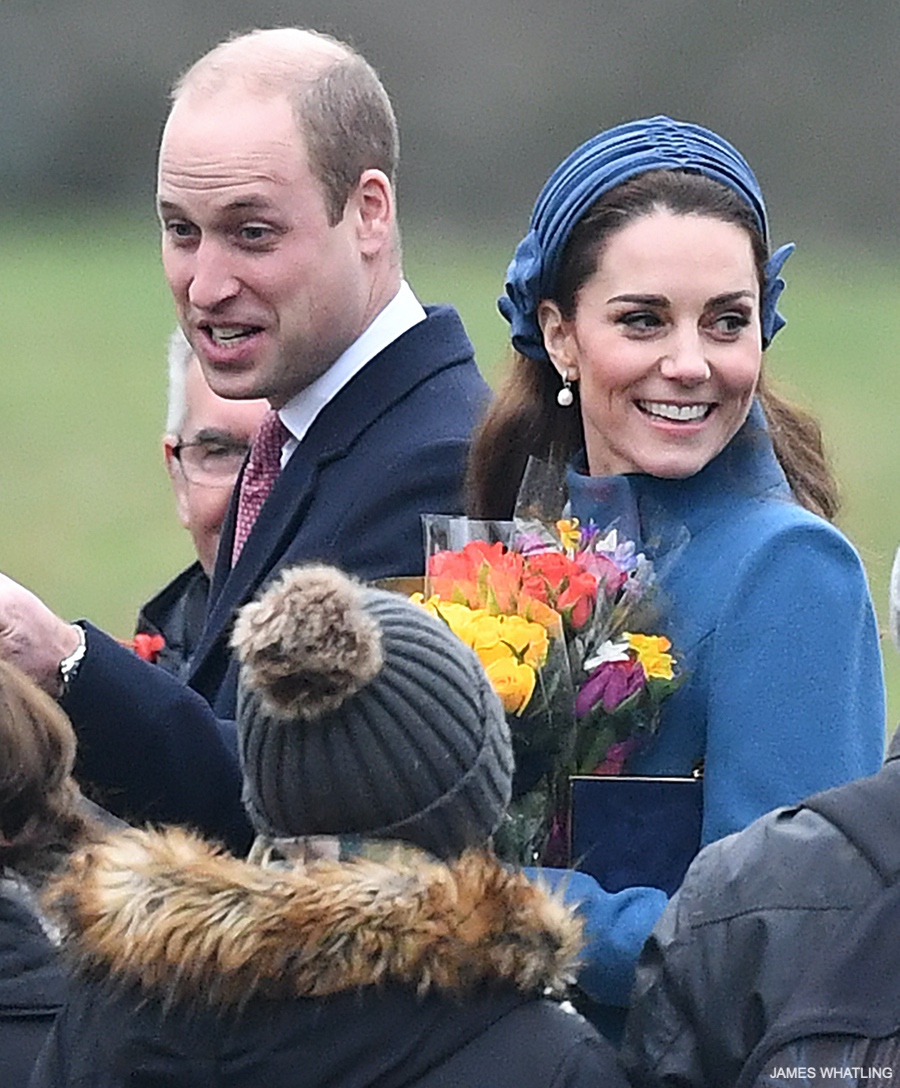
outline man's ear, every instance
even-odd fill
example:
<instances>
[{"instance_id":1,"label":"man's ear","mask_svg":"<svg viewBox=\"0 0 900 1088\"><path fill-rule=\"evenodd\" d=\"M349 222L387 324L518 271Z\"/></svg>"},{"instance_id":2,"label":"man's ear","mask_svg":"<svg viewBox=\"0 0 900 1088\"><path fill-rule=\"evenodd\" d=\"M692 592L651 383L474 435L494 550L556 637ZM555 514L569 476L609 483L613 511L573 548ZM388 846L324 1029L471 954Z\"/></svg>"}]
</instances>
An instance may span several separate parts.
<instances>
[{"instance_id":1,"label":"man's ear","mask_svg":"<svg viewBox=\"0 0 900 1088\"><path fill-rule=\"evenodd\" d=\"M545 348L550 359L560 375L572 381L577 381L579 376L577 347L572 323L564 318L558 306L554 301L545 299L539 303L537 313L538 323L542 331Z\"/></svg>"},{"instance_id":2,"label":"man's ear","mask_svg":"<svg viewBox=\"0 0 900 1088\"><path fill-rule=\"evenodd\" d=\"M396 232L394 191L390 180L382 170L368 169L361 174L356 188L350 198L353 213L356 217L357 231L362 254L369 256L375 256L384 249L385 245L394 241Z\"/></svg>"},{"instance_id":3,"label":"man's ear","mask_svg":"<svg viewBox=\"0 0 900 1088\"><path fill-rule=\"evenodd\" d=\"M177 513L182 526L186 528L190 528L190 519L188 497L188 484L178 461L174 454L174 448L180 440L175 436L166 434L162 440L162 447L166 466L170 479L175 497Z\"/></svg>"}]
</instances>

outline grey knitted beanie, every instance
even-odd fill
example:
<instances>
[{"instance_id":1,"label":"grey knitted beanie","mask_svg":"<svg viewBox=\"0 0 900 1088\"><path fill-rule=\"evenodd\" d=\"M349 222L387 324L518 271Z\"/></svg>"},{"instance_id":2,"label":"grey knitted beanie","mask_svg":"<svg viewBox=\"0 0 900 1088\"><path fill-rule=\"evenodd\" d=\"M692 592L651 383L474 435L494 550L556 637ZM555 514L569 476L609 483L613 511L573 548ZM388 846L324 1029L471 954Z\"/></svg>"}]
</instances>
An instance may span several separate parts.
<instances>
[{"instance_id":1,"label":"grey knitted beanie","mask_svg":"<svg viewBox=\"0 0 900 1088\"><path fill-rule=\"evenodd\" d=\"M474 653L442 623L399 594L365 587L330 566L289 568L255 601L240 609L231 641L241 665L236 718L244 777L244 805L257 831L267 836L350 835L404 840L443 858L455 856L468 846L484 844L499 825L510 797L513 762L509 732L502 707Z\"/></svg>"}]
</instances>

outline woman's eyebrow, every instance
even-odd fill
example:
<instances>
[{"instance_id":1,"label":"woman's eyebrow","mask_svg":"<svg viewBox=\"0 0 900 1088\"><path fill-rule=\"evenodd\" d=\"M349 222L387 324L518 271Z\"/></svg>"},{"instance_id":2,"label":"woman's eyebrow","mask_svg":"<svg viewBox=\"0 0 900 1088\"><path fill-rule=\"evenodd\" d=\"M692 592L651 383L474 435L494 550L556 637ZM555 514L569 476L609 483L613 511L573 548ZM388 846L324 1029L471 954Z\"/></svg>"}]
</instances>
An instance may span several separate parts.
<instances>
[{"instance_id":1,"label":"woman's eyebrow","mask_svg":"<svg viewBox=\"0 0 900 1088\"><path fill-rule=\"evenodd\" d=\"M607 303L624 302L655 306L659 307L669 305L669 300L663 296L632 294L622 294L624 295L615 296L607 300Z\"/></svg>"},{"instance_id":2,"label":"woman's eyebrow","mask_svg":"<svg viewBox=\"0 0 900 1088\"><path fill-rule=\"evenodd\" d=\"M724 293L711 298L706 302L707 307L726 305L744 299L753 300L755 296L753 292L749 290L739 290L737 291Z\"/></svg>"}]
</instances>

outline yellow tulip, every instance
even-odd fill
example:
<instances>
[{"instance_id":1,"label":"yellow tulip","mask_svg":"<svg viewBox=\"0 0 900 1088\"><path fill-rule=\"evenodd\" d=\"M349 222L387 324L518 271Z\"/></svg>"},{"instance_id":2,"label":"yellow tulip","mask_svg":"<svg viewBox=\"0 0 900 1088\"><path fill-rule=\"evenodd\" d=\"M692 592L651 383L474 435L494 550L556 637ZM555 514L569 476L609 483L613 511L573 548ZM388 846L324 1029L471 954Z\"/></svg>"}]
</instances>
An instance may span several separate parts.
<instances>
[{"instance_id":1,"label":"yellow tulip","mask_svg":"<svg viewBox=\"0 0 900 1088\"><path fill-rule=\"evenodd\" d=\"M670 640L664 636L633 634L625 632L625 636L630 646L635 652L647 678L651 679L655 678L669 680L673 679L673 670L674 658L667 652L671 647Z\"/></svg>"},{"instance_id":2,"label":"yellow tulip","mask_svg":"<svg viewBox=\"0 0 900 1088\"><path fill-rule=\"evenodd\" d=\"M494 661L486 667L486 673L494 689L498 694L506 712L521 715L529 703L536 684L535 670L528 665L518 663L512 656L505 660Z\"/></svg>"},{"instance_id":3,"label":"yellow tulip","mask_svg":"<svg viewBox=\"0 0 900 1088\"><path fill-rule=\"evenodd\" d=\"M408 597L411 602L420 606L427 612L434 617L438 616L437 606L439 602L439 597L433 596L426 600L423 593L419 592L415 592Z\"/></svg>"},{"instance_id":4,"label":"yellow tulip","mask_svg":"<svg viewBox=\"0 0 900 1088\"><path fill-rule=\"evenodd\" d=\"M438 600L436 604L436 615L446 623L454 633L470 646L471 644L470 630L474 616L473 611L464 605L446 601Z\"/></svg>"},{"instance_id":5,"label":"yellow tulip","mask_svg":"<svg viewBox=\"0 0 900 1088\"><path fill-rule=\"evenodd\" d=\"M574 551L578 547L581 537L578 518L557 520L556 526L563 548L570 551Z\"/></svg>"},{"instance_id":6,"label":"yellow tulip","mask_svg":"<svg viewBox=\"0 0 900 1088\"><path fill-rule=\"evenodd\" d=\"M549 646L549 641L546 629L540 624L526 619L520 616L504 616L501 636L513 649L520 660L535 667L541 666L546 659Z\"/></svg>"}]
</instances>

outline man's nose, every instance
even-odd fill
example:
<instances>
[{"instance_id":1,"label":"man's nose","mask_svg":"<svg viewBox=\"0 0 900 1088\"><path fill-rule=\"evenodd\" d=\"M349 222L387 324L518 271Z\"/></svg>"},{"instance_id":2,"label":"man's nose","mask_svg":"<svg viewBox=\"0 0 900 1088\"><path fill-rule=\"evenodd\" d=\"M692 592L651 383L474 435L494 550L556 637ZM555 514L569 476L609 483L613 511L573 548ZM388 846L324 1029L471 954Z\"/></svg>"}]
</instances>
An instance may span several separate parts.
<instances>
[{"instance_id":1,"label":"man's nose","mask_svg":"<svg viewBox=\"0 0 900 1088\"><path fill-rule=\"evenodd\" d=\"M235 296L240 291L240 283L231 269L227 255L215 240L203 238L199 243L193 254L193 261L188 292L188 297L191 304L200 310L213 311L223 302Z\"/></svg>"}]
</instances>

